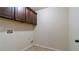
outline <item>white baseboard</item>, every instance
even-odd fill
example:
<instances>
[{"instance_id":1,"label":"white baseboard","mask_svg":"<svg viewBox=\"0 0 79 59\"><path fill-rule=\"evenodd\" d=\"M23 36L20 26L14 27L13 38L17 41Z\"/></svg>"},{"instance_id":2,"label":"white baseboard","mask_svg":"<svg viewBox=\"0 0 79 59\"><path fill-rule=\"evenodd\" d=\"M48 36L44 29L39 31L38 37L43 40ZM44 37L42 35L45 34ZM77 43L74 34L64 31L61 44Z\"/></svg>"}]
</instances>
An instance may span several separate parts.
<instances>
[{"instance_id":1,"label":"white baseboard","mask_svg":"<svg viewBox=\"0 0 79 59\"><path fill-rule=\"evenodd\" d=\"M43 47L41 48L46 48L53 51L64 51L62 50L53 48L42 45L36 44L34 44L34 46Z\"/></svg>"},{"instance_id":2,"label":"white baseboard","mask_svg":"<svg viewBox=\"0 0 79 59\"><path fill-rule=\"evenodd\" d=\"M30 44L30 45L19 51L25 51L29 48L33 46L38 46L39 47L46 48L52 51L64 51L62 50L53 48L42 45L36 44Z\"/></svg>"},{"instance_id":3,"label":"white baseboard","mask_svg":"<svg viewBox=\"0 0 79 59\"><path fill-rule=\"evenodd\" d=\"M29 45L20 51L25 51L29 48L33 46L35 44L31 44Z\"/></svg>"}]
</instances>

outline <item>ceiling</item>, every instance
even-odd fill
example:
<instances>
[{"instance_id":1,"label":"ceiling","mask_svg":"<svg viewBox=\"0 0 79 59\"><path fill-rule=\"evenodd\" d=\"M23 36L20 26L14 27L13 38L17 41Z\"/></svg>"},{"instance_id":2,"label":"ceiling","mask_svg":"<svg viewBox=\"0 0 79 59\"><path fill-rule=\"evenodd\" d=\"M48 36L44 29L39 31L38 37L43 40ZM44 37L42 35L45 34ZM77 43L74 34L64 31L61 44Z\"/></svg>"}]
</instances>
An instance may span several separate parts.
<instances>
[{"instance_id":1,"label":"ceiling","mask_svg":"<svg viewBox=\"0 0 79 59\"><path fill-rule=\"evenodd\" d=\"M45 8L47 7L30 7L35 11L37 11ZM5 9L1 8L0 9L4 9L3 10Z\"/></svg>"},{"instance_id":2,"label":"ceiling","mask_svg":"<svg viewBox=\"0 0 79 59\"><path fill-rule=\"evenodd\" d=\"M47 7L30 7L35 11L37 11L45 8Z\"/></svg>"}]
</instances>

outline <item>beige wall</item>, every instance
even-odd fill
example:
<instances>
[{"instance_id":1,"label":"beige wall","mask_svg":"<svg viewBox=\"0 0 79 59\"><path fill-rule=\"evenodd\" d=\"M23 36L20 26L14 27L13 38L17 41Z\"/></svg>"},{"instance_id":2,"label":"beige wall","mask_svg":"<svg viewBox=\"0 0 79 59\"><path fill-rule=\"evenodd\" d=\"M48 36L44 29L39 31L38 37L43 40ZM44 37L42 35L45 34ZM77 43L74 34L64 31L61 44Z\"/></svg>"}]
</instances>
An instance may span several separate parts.
<instances>
[{"instance_id":1,"label":"beige wall","mask_svg":"<svg viewBox=\"0 0 79 59\"><path fill-rule=\"evenodd\" d=\"M68 48L68 8L62 8L64 7L60 8L55 8L51 7L53 8L47 8L37 11L38 15L37 14L38 22L38 23L34 30L33 31L33 26L31 25L26 24L18 22L12 21L8 20L10 21L8 21L2 18L0 18L1 19L0 22L0 50L20 50L28 46L29 44L30 46L30 40L34 39L36 45L37 44L45 46L52 48L58 49L61 50L67 50ZM12 29L15 31L11 34L8 34L6 33L7 29Z\"/></svg>"},{"instance_id":2,"label":"beige wall","mask_svg":"<svg viewBox=\"0 0 79 59\"><path fill-rule=\"evenodd\" d=\"M26 24L14 21L11 21L7 19L0 18L0 50L8 50L9 51L14 50L12 51L17 50L21 50L25 48L30 45L31 45L30 42L33 38L33 26L31 25ZM14 30L12 34L7 34L7 29L13 29Z\"/></svg>"},{"instance_id":3,"label":"beige wall","mask_svg":"<svg viewBox=\"0 0 79 59\"><path fill-rule=\"evenodd\" d=\"M38 19L38 24L35 29L34 34L35 45L36 44L37 44L49 47L61 50L67 50L68 48L68 8L62 8L64 7L60 8L55 8L51 7L53 8L47 8L37 11L38 14L37 19L38 17L37 21Z\"/></svg>"},{"instance_id":4,"label":"beige wall","mask_svg":"<svg viewBox=\"0 0 79 59\"><path fill-rule=\"evenodd\" d=\"M69 42L70 46L69 44L70 50L74 50L79 51L79 43L75 43L75 40L79 40L79 7L73 7L69 8Z\"/></svg>"}]
</instances>

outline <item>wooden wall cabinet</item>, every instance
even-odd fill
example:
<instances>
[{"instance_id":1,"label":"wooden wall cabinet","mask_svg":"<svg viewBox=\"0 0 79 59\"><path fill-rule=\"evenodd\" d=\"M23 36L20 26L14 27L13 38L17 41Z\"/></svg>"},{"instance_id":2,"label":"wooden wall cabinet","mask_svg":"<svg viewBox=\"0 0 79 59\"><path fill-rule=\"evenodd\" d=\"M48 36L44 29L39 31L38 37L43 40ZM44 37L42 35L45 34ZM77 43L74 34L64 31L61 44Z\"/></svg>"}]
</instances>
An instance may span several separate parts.
<instances>
[{"instance_id":1,"label":"wooden wall cabinet","mask_svg":"<svg viewBox=\"0 0 79 59\"><path fill-rule=\"evenodd\" d=\"M30 8L28 7L26 9L27 11L26 12L27 16L26 14L26 19L27 23L35 25L37 25L37 13Z\"/></svg>"},{"instance_id":2,"label":"wooden wall cabinet","mask_svg":"<svg viewBox=\"0 0 79 59\"><path fill-rule=\"evenodd\" d=\"M37 23L37 13L30 8L28 7L2 7L0 8L4 10L2 11L0 9L0 12L3 12L0 14L0 17L2 17L14 20L26 23L36 25Z\"/></svg>"},{"instance_id":3,"label":"wooden wall cabinet","mask_svg":"<svg viewBox=\"0 0 79 59\"><path fill-rule=\"evenodd\" d=\"M2 17L10 19L14 19L14 8L12 7L0 7L0 14L1 12L0 17Z\"/></svg>"},{"instance_id":4,"label":"wooden wall cabinet","mask_svg":"<svg viewBox=\"0 0 79 59\"><path fill-rule=\"evenodd\" d=\"M25 22L25 18L26 12L25 14L26 9L22 7L14 7L15 11L15 20L23 22ZM26 17L27 17L27 16L26 15Z\"/></svg>"}]
</instances>

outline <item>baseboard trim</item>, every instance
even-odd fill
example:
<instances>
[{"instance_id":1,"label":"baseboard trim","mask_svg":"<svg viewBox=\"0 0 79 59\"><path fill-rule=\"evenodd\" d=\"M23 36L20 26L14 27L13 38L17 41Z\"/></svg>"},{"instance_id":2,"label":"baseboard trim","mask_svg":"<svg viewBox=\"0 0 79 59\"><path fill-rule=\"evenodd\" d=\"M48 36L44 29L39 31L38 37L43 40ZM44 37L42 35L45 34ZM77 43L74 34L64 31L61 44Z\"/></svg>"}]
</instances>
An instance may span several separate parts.
<instances>
[{"instance_id":1,"label":"baseboard trim","mask_svg":"<svg viewBox=\"0 0 79 59\"><path fill-rule=\"evenodd\" d=\"M20 51L25 51L29 48L33 46L35 44L30 44L32 45L29 45Z\"/></svg>"},{"instance_id":2,"label":"baseboard trim","mask_svg":"<svg viewBox=\"0 0 79 59\"><path fill-rule=\"evenodd\" d=\"M38 46L39 47L46 48L52 51L64 51L62 50L53 48L42 45L36 44L33 44L29 45L23 49L19 51L25 51L29 48L33 46Z\"/></svg>"},{"instance_id":3,"label":"baseboard trim","mask_svg":"<svg viewBox=\"0 0 79 59\"><path fill-rule=\"evenodd\" d=\"M62 50L53 48L42 45L36 44L34 44L34 46L43 47L41 48L46 48L53 51L64 51Z\"/></svg>"}]
</instances>

